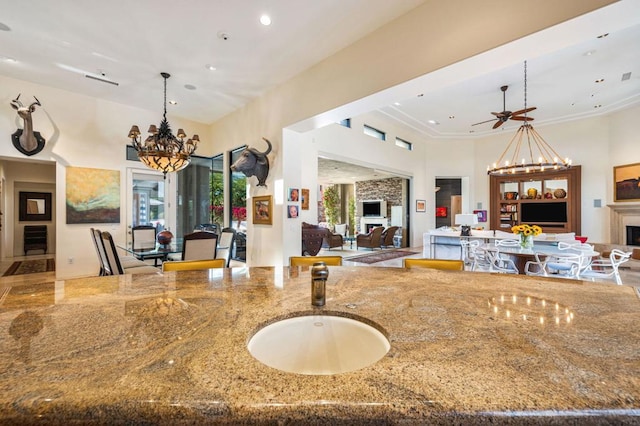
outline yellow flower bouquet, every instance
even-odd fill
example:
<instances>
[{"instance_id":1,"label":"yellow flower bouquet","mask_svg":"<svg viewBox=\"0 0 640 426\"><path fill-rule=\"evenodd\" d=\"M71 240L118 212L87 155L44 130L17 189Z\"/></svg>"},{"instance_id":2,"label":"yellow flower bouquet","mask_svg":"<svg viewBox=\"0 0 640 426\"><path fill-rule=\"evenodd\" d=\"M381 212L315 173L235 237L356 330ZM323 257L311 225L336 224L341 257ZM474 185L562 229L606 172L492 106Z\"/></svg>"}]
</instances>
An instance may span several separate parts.
<instances>
[{"instance_id":1,"label":"yellow flower bouquet","mask_svg":"<svg viewBox=\"0 0 640 426\"><path fill-rule=\"evenodd\" d=\"M522 225L514 225L511 229L514 234L519 235L520 241L520 246L524 249L529 249L533 248L533 237L538 235L542 233L542 228L537 225L520 224Z\"/></svg>"}]
</instances>

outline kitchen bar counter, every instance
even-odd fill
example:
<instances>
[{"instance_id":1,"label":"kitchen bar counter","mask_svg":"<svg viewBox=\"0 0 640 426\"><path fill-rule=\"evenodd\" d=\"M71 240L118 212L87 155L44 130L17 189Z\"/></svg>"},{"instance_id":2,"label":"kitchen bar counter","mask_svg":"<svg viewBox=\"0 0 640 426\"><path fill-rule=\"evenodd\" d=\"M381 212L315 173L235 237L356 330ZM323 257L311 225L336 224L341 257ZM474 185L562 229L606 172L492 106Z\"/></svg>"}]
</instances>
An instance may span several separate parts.
<instances>
[{"instance_id":1,"label":"kitchen bar counter","mask_svg":"<svg viewBox=\"0 0 640 426\"><path fill-rule=\"evenodd\" d=\"M330 267L325 308L311 308L309 268L247 268L90 278L4 288L0 304L0 423L177 424L218 423L274 424L301 423L328 424L421 424L428 423L491 424L543 423L634 424L640 422L640 302L636 287L481 273L370 267ZM366 318L383 328L392 345L388 354L373 365L354 372L327 376L307 376L281 372L261 364L246 351L247 341L261 325L305 311L337 312Z\"/></svg>"}]
</instances>

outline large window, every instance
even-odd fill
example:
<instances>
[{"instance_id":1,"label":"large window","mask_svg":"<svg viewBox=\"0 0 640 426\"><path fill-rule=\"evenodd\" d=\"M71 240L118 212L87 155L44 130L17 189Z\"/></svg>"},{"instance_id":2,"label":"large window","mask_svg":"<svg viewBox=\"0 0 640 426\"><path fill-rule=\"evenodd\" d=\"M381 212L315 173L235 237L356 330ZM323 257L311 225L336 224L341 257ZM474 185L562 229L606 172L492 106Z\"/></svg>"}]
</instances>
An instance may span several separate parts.
<instances>
[{"instance_id":1,"label":"large window","mask_svg":"<svg viewBox=\"0 0 640 426\"><path fill-rule=\"evenodd\" d=\"M246 176L241 172L236 172L229 170L230 176L230 198L231 202L230 221L230 226L239 231L246 232ZM236 160L240 157L245 148L246 147L240 147L230 152L230 165L234 164Z\"/></svg>"},{"instance_id":2,"label":"large window","mask_svg":"<svg viewBox=\"0 0 640 426\"><path fill-rule=\"evenodd\" d=\"M190 165L176 174L176 186L177 190L176 199L176 232L173 233L180 239L184 234L191 233L198 225L209 223L211 219L210 212L210 191L211 174L213 159L209 157L204 157L192 156Z\"/></svg>"}]
</instances>

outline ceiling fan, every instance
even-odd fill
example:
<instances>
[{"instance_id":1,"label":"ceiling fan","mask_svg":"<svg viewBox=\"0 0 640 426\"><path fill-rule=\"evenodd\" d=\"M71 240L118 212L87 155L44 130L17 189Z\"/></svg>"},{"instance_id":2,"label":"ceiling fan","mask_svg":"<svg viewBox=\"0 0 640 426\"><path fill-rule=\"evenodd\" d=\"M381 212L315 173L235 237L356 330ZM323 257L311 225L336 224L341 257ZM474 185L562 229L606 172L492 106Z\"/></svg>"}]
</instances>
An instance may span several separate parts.
<instances>
[{"instance_id":1,"label":"ceiling fan","mask_svg":"<svg viewBox=\"0 0 640 426\"><path fill-rule=\"evenodd\" d=\"M509 119L519 121L531 121L535 118L524 115L523 117L521 114L525 114L536 109L536 107L531 107L520 110L513 112L506 110L506 91L509 87L505 85L500 88L503 93L503 112L490 112L497 117L491 120L488 120L473 124L471 125L473 126L490 122L496 121L492 128L495 129L499 127L503 124Z\"/></svg>"}]
</instances>

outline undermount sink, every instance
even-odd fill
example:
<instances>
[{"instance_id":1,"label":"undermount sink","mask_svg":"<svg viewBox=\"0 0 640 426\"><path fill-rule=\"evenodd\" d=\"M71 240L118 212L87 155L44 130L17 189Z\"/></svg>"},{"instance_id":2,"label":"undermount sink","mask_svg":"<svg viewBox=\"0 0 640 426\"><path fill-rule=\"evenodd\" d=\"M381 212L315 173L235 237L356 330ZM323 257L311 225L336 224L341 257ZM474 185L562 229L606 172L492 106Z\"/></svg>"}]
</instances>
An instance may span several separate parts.
<instances>
[{"instance_id":1,"label":"undermount sink","mask_svg":"<svg viewBox=\"0 0 640 426\"><path fill-rule=\"evenodd\" d=\"M327 375L343 373L358 370L379 361L390 349L390 342L379 329L360 320L328 314L320 315L309 314L280 320L269 324L257 331L250 339L247 346L252 356L267 366L286 372L310 375Z\"/></svg>"}]
</instances>

